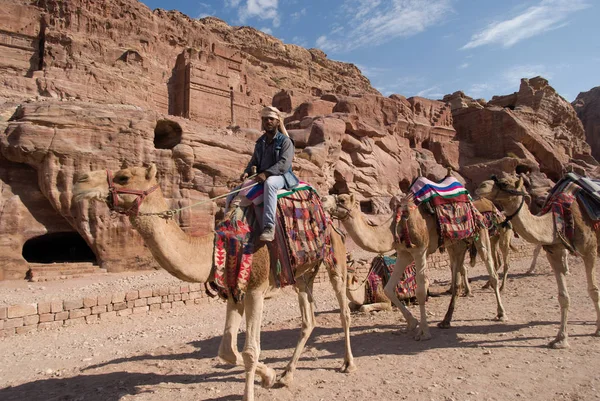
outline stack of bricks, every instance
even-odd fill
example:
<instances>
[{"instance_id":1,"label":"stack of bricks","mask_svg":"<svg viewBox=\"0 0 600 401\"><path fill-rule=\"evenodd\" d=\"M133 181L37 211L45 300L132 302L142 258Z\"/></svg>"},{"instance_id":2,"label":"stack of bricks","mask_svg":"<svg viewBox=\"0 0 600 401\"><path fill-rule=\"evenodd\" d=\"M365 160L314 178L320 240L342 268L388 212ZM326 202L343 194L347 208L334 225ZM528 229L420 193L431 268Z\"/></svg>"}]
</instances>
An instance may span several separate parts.
<instances>
[{"instance_id":1,"label":"stack of bricks","mask_svg":"<svg viewBox=\"0 0 600 401\"><path fill-rule=\"evenodd\" d=\"M160 288L135 290L72 300L63 300L0 307L0 337L9 335L26 333L31 331L69 326L82 323L90 323L109 320L114 318L131 315L146 314L150 312L198 304L207 298L202 284L194 283Z\"/></svg>"}]
</instances>

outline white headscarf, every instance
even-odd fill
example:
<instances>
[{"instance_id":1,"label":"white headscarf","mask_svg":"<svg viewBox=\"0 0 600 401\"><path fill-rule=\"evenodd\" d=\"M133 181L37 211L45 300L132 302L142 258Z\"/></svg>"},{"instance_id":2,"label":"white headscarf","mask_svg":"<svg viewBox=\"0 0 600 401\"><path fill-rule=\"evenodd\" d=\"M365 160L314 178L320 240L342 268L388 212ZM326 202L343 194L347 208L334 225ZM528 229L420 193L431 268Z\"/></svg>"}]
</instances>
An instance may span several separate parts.
<instances>
[{"instance_id":1,"label":"white headscarf","mask_svg":"<svg viewBox=\"0 0 600 401\"><path fill-rule=\"evenodd\" d=\"M261 118L274 118L278 120L279 122L279 131L286 136L290 137L289 136L283 122L283 119L278 109L272 106L266 106L262 109L261 114Z\"/></svg>"}]
</instances>

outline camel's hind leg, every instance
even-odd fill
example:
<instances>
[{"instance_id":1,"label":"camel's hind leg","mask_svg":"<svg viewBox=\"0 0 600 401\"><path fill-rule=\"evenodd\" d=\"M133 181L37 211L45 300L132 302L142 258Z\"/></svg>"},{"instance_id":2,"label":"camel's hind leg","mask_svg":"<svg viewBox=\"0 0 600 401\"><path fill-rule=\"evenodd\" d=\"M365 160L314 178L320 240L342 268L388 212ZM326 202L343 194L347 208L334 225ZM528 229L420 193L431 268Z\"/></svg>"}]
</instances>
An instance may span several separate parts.
<instances>
[{"instance_id":1,"label":"camel's hind leg","mask_svg":"<svg viewBox=\"0 0 600 401\"><path fill-rule=\"evenodd\" d=\"M547 258L554 272L558 288L558 298L561 311L561 318L559 330L556 338L549 343L549 347L557 349L569 348L567 326L570 301L567 287L566 278L566 267L564 264L564 257L563 253L567 252L565 248L559 245L546 250Z\"/></svg>"},{"instance_id":2,"label":"camel's hind leg","mask_svg":"<svg viewBox=\"0 0 600 401\"><path fill-rule=\"evenodd\" d=\"M311 334L316 324L314 313L314 301L312 298L314 275L309 278L301 278L297 280L296 287L298 294L298 299L300 308L302 324L300 337L291 359L281 376L278 379L278 383L286 386L291 385L296 367L298 361L307 341Z\"/></svg>"},{"instance_id":3,"label":"camel's hind leg","mask_svg":"<svg viewBox=\"0 0 600 401\"><path fill-rule=\"evenodd\" d=\"M594 248L583 257L586 271L586 276L588 289L588 293L594 304L595 309L597 318L596 325L596 330L594 335L600 337L600 301L599 290L596 278L595 264L596 260L596 249L594 245ZM567 272L569 267L566 267Z\"/></svg>"},{"instance_id":4,"label":"camel's hind leg","mask_svg":"<svg viewBox=\"0 0 600 401\"><path fill-rule=\"evenodd\" d=\"M452 276L452 286L451 291L452 293L450 302L445 317L437 326L441 328L448 328L451 326L451 322L458 294L458 284L461 268L464 264L464 260L466 252L466 247L464 242L458 242L447 246L447 251L450 259Z\"/></svg>"},{"instance_id":5,"label":"camel's hind leg","mask_svg":"<svg viewBox=\"0 0 600 401\"><path fill-rule=\"evenodd\" d=\"M228 298L224 333L218 351L218 357L225 363L236 365L243 365L243 359L237 348L237 339L239 329L243 315L244 307L244 303L235 303L232 298Z\"/></svg>"},{"instance_id":6,"label":"camel's hind leg","mask_svg":"<svg viewBox=\"0 0 600 401\"><path fill-rule=\"evenodd\" d=\"M533 253L532 261L530 267L526 273L527 275L535 273L537 262L537 260L542 249L542 245L537 245L534 250Z\"/></svg>"},{"instance_id":7,"label":"camel's hind leg","mask_svg":"<svg viewBox=\"0 0 600 401\"><path fill-rule=\"evenodd\" d=\"M340 307L340 315L345 341L345 351L344 362L340 370L344 373L350 373L356 371L356 365L355 365L351 348L350 335L351 318L346 295L346 281L347 275L345 262L338 261L334 270L328 269L329 278ZM363 304L361 311L364 306Z\"/></svg>"},{"instance_id":8,"label":"camel's hind leg","mask_svg":"<svg viewBox=\"0 0 600 401\"><path fill-rule=\"evenodd\" d=\"M494 254L494 260L496 264L496 268L499 268L500 254L502 258L503 271L502 282L499 290L501 293L504 289L508 274L509 268L509 257L511 240L512 234L512 230L506 229L500 229L503 230L499 233L498 240L497 249L493 246L492 246ZM490 238L490 242L492 241Z\"/></svg>"},{"instance_id":9,"label":"camel's hind leg","mask_svg":"<svg viewBox=\"0 0 600 401\"><path fill-rule=\"evenodd\" d=\"M420 316L419 328L414 338L418 341L431 339L431 336L427 320L426 307L425 303L426 303L427 290L426 275L427 264L426 259L426 253L425 252L415 255L415 265L417 286L416 293L417 300L419 304ZM455 283L457 283L458 278L457 277ZM464 262L464 258L461 262Z\"/></svg>"},{"instance_id":10,"label":"camel's hind leg","mask_svg":"<svg viewBox=\"0 0 600 401\"><path fill-rule=\"evenodd\" d=\"M261 376L263 387L272 387L275 381L276 377L274 370L259 362L260 354L260 338L264 301L264 297L266 290L266 284L264 288L251 290L246 294L244 302L246 315L246 340L242 356L244 361L246 380L243 401L254 401L254 388L255 372Z\"/></svg>"},{"instance_id":11,"label":"camel's hind leg","mask_svg":"<svg viewBox=\"0 0 600 401\"><path fill-rule=\"evenodd\" d=\"M399 308L404 317L407 322L409 332L415 330L418 324L418 320L413 316L404 303L400 301L396 295L395 289L401 278L406 267L413 259L412 255L406 252L399 251L397 257L396 263L392 274L384 289L385 294L395 306Z\"/></svg>"}]
</instances>

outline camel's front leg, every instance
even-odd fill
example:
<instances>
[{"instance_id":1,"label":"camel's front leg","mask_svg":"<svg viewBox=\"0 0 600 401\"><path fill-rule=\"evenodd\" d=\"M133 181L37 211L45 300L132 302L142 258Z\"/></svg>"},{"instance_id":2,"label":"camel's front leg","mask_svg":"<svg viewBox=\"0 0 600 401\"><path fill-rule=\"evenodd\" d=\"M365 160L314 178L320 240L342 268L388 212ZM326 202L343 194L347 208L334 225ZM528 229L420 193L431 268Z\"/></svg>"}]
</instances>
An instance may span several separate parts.
<instances>
[{"instance_id":1,"label":"camel's front leg","mask_svg":"<svg viewBox=\"0 0 600 401\"><path fill-rule=\"evenodd\" d=\"M225 363L235 365L243 365L243 359L237 348L237 338L239 329L243 315L244 310L244 306L243 302L235 303L232 298L228 298L224 333L218 351L218 357Z\"/></svg>"},{"instance_id":2,"label":"camel's front leg","mask_svg":"<svg viewBox=\"0 0 600 401\"><path fill-rule=\"evenodd\" d=\"M314 313L314 302L310 296L309 298L309 293L312 294L312 291L314 276L309 279L299 279L296 284L296 288L298 292L298 298L301 315L302 325L300 337L291 359L278 381L281 385L289 386L292 382L297 363L306 343L316 324Z\"/></svg>"},{"instance_id":3,"label":"camel's front leg","mask_svg":"<svg viewBox=\"0 0 600 401\"><path fill-rule=\"evenodd\" d=\"M246 382L243 401L254 401L254 387L255 373L258 373L262 380L263 387L271 387L275 383L276 375L274 370L259 362L260 354L260 338L264 301L264 297L266 288L260 288L248 292L245 297L246 327L246 341L242 355L245 367Z\"/></svg>"},{"instance_id":4,"label":"camel's front leg","mask_svg":"<svg viewBox=\"0 0 600 401\"><path fill-rule=\"evenodd\" d=\"M584 257L584 261L586 272L586 276L588 288L588 293L593 302L596 312L597 318L596 325L596 329L594 336L600 337L600 297L599 290L596 278L595 268L596 256L596 249L595 247L587 253ZM565 270L568 271L567 259L566 254L564 260ZM565 255L567 252L565 251Z\"/></svg>"},{"instance_id":5,"label":"camel's front leg","mask_svg":"<svg viewBox=\"0 0 600 401\"><path fill-rule=\"evenodd\" d=\"M561 319L558 333L555 339L549 343L549 347L557 349L569 348L567 327L570 298L568 292L566 280L566 274L567 268L564 264L563 257L563 252L567 251L561 246L554 246L550 251L546 250L547 258L554 272L558 287L558 298L561 311Z\"/></svg>"},{"instance_id":6,"label":"camel's front leg","mask_svg":"<svg viewBox=\"0 0 600 401\"><path fill-rule=\"evenodd\" d=\"M466 297L472 296L472 292L470 284L468 280L468 269L464 263L463 263L461 267L460 268L460 274L462 281L463 293L462 295ZM454 274L452 277L453 277L454 280Z\"/></svg>"},{"instance_id":7,"label":"camel's front leg","mask_svg":"<svg viewBox=\"0 0 600 401\"><path fill-rule=\"evenodd\" d=\"M509 268L509 256L510 250L511 238L513 234L512 230L503 229L505 230L499 234L498 243L499 250L502 257L503 273L502 282L499 290L501 293L504 289L508 274ZM498 253L496 249L494 251L496 256L495 261L496 267L499 267L498 259Z\"/></svg>"},{"instance_id":8,"label":"camel's front leg","mask_svg":"<svg viewBox=\"0 0 600 401\"><path fill-rule=\"evenodd\" d=\"M340 370L344 373L350 373L356 371L356 365L355 365L351 348L350 335L351 318L346 295L347 278L347 274L345 262L338 261L336 265L336 270L328 270L329 278L340 307L340 316L345 339L345 351L344 362ZM363 304L361 311L364 306Z\"/></svg>"},{"instance_id":9,"label":"camel's front leg","mask_svg":"<svg viewBox=\"0 0 600 401\"><path fill-rule=\"evenodd\" d=\"M407 265L412 262L413 256L405 251L398 250L396 263L392 274L384 289L385 294L395 306L399 308L404 317L407 322L409 333L417 328L418 322L407 308L404 303L397 298L395 289L401 278Z\"/></svg>"},{"instance_id":10,"label":"camel's front leg","mask_svg":"<svg viewBox=\"0 0 600 401\"><path fill-rule=\"evenodd\" d=\"M532 261L530 267L526 273L527 274L531 274L535 273L537 262L537 260L542 249L542 245L537 245L534 250L533 252L533 256Z\"/></svg>"},{"instance_id":11,"label":"camel's front leg","mask_svg":"<svg viewBox=\"0 0 600 401\"><path fill-rule=\"evenodd\" d=\"M445 317L437 326L441 328L450 328L451 322L457 299L458 293L458 281L461 268L464 264L464 259L466 251L465 242L458 242L447 246L447 251L450 259L452 278L451 298Z\"/></svg>"},{"instance_id":12,"label":"camel's front leg","mask_svg":"<svg viewBox=\"0 0 600 401\"><path fill-rule=\"evenodd\" d=\"M490 284L494 292L497 303L497 314L495 319L501 321L506 321L505 310L502 303L498 285L498 279L490 249L490 242L488 232L487 230L480 230L480 234L475 243L478 249L478 251L482 256L486 267L488 271Z\"/></svg>"},{"instance_id":13,"label":"camel's front leg","mask_svg":"<svg viewBox=\"0 0 600 401\"><path fill-rule=\"evenodd\" d=\"M426 253L424 252L414 256L415 260L415 265L417 285L416 295L420 311L420 319L419 328L415 336L416 341L431 339L431 336L427 320L426 307L425 303L426 303L427 290L426 275L427 264L426 259ZM458 278L457 276L454 283L458 283ZM464 256L463 261L464 263Z\"/></svg>"}]
</instances>

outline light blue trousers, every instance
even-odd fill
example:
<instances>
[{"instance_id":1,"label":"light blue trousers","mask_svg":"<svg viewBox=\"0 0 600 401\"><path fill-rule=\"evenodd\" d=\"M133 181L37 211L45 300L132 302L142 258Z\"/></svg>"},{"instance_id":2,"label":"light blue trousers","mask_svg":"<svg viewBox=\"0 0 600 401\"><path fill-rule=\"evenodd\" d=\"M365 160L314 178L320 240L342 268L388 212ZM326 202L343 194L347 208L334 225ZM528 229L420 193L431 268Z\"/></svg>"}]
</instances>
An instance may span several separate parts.
<instances>
[{"instance_id":1,"label":"light blue trousers","mask_svg":"<svg viewBox=\"0 0 600 401\"><path fill-rule=\"evenodd\" d=\"M277 202L277 192L285 186L285 181L283 176L270 176L264 183L264 198L263 229L266 227L274 227L275 223L276 210Z\"/></svg>"}]
</instances>

